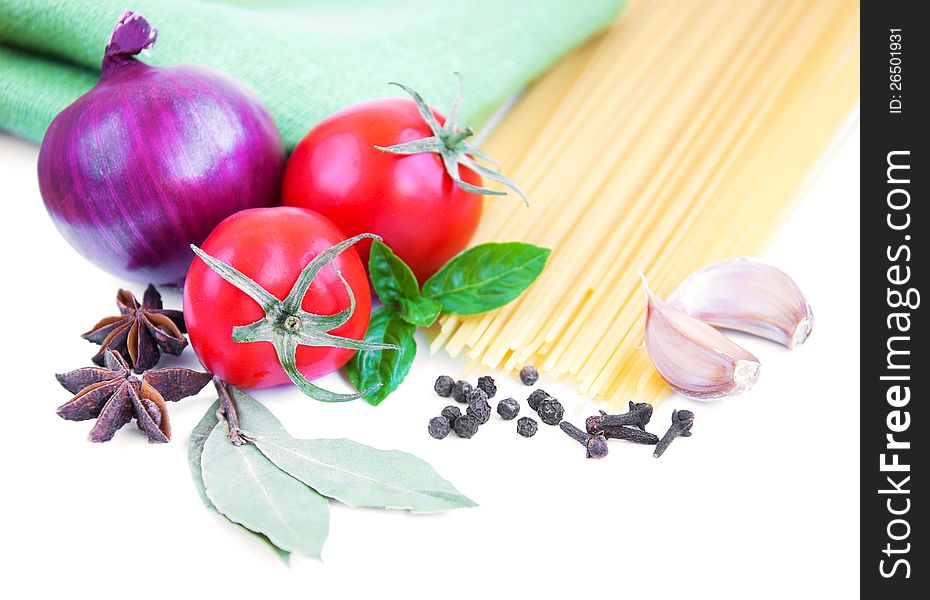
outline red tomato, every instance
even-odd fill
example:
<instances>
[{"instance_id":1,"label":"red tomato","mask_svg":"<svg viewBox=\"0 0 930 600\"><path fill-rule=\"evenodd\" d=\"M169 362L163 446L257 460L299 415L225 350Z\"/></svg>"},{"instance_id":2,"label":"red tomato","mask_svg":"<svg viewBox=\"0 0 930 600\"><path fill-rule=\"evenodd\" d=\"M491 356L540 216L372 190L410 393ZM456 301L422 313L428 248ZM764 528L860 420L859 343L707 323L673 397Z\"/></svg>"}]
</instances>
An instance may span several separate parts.
<instances>
[{"instance_id":1,"label":"red tomato","mask_svg":"<svg viewBox=\"0 0 930 600\"><path fill-rule=\"evenodd\" d=\"M247 209L229 216L216 227L201 247L208 254L238 269L280 300L285 298L304 267L321 252L348 237L328 219L308 210L284 207ZM280 365L270 342L237 343L232 340L232 327L239 325L247 325L264 317L264 312L254 300L219 276L200 259L194 259L184 285L184 315L192 347L206 368L230 384L245 388L269 387L291 381ZM353 290L357 307L350 320L330 333L356 339L363 339L369 321L371 300L366 272L354 248L348 248L333 261ZM302 302L302 308L310 313L329 315L348 308L350 302L347 290L331 268L324 268L316 277ZM347 362L355 351L343 348L298 346L296 357L298 369L306 378L311 380L335 370Z\"/></svg>"},{"instance_id":2,"label":"red tomato","mask_svg":"<svg viewBox=\"0 0 930 600\"><path fill-rule=\"evenodd\" d=\"M434 152L403 156L376 150L375 145L384 147L432 136L431 132L411 99L392 98L365 102L333 114L318 125L298 144L287 164L282 191L284 204L312 209L330 218L350 236L365 233L379 234L391 249L408 264L421 283L467 246L478 224L483 206L480 195L464 191L446 174L440 157ZM467 167L460 167L460 178L480 187L482 178ZM359 252L366 266L370 244L367 240L359 244ZM445 119L433 111L441 124Z\"/></svg>"}]
</instances>

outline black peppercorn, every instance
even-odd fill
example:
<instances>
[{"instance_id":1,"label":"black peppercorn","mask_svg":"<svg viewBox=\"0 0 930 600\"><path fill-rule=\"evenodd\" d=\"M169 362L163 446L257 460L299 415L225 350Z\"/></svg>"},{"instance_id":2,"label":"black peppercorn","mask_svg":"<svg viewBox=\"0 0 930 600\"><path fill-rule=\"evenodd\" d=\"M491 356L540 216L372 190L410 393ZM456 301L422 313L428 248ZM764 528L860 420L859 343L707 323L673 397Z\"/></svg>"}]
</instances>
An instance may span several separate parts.
<instances>
[{"instance_id":1,"label":"black peppercorn","mask_svg":"<svg viewBox=\"0 0 930 600\"><path fill-rule=\"evenodd\" d=\"M453 387L455 383L451 377L446 375L441 375L436 380L434 384L434 391L441 397L448 397L451 395Z\"/></svg>"},{"instance_id":2,"label":"black peppercorn","mask_svg":"<svg viewBox=\"0 0 930 600\"><path fill-rule=\"evenodd\" d=\"M512 398L506 398L499 402L496 409L498 414L505 420L512 420L519 414L520 406L516 400Z\"/></svg>"},{"instance_id":3,"label":"black peppercorn","mask_svg":"<svg viewBox=\"0 0 930 600\"><path fill-rule=\"evenodd\" d=\"M541 389L537 389L532 392L527 399L527 401L531 409L535 411L537 410L542 400L549 397L548 393Z\"/></svg>"},{"instance_id":4,"label":"black peppercorn","mask_svg":"<svg viewBox=\"0 0 930 600\"><path fill-rule=\"evenodd\" d=\"M517 433L523 437L528 438L533 436L537 433L538 426L535 420L529 417L521 417L517 423Z\"/></svg>"},{"instance_id":5,"label":"black peppercorn","mask_svg":"<svg viewBox=\"0 0 930 600\"><path fill-rule=\"evenodd\" d=\"M458 407L450 405L445 407L441 412L441 415L447 418L450 423L454 423L455 419L459 417L462 413Z\"/></svg>"},{"instance_id":6,"label":"black peppercorn","mask_svg":"<svg viewBox=\"0 0 930 600\"><path fill-rule=\"evenodd\" d=\"M490 419L491 411L491 407L487 400L481 397L477 397L474 401L470 401L468 408L466 410L466 414L476 418L479 424L482 425L486 423Z\"/></svg>"},{"instance_id":7,"label":"black peppercorn","mask_svg":"<svg viewBox=\"0 0 930 600\"><path fill-rule=\"evenodd\" d=\"M431 437L438 439L443 439L450 433L450 422L445 416L439 416L431 419L428 426L428 431Z\"/></svg>"},{"instance_id":8,"label":"black peppercorn","mask_svg":"<svg viewBox=\"0 0 930 600\"><path fill-rule=\"evenodd\" d=\"M485 391L479 388L473 388L466 396L466 402L470 404L481 401L487 402L489 398Z\"/></svg>"},{"instance_id":9,"label":"black peppercorn","mask_svg":"<svg viewBox=\"0 0 930 600\"><path fill-rule=\"evenodd\" d=\"M473 437L478 430L479 426L479 422L475 417L468 415L462 415L455 420L452 426L453 430L458 436L466 439Z\"/></svg>"},{"instance_id":10,"label":"black peppercorn","mask_svg":"<svg viewBox=\"0 0 930 600\"><path fill-rule=\"evenodd\" d=\"M538 372L536 368L532 366L524 366L520 371L519 375L521 380L524 385L531 386L535 384L538 380L539 376Z\"/></svg>"},{"instance_id":11,"label":"black peppercorn","mask_svg":"<svg viewBox=\"0 0 930 600\"><path fill-rule=\"evenodd\" d=\"M467 381L459 380L454 385L451 391L451 396L456 402L463 403L467 402L468 396L472 391L472 387Z\"/></svg>"},{"instance_id":12,"label":"black peppercorn","mask_svg":"<svg viewBox=\"0 0 930 600\"><path fill-rule=\"evenodd\" d=\"M557 399L551 397L547 397L540 402L537 412L543 422L549 425L558 425L561 421L564 414L564 408Z\"/></svg>"},{"instance_id":13,"label":"black peppercorn","mask_svg":"<svg viewBox=\"0 0 930 600\"><path fill-rule=\"evenodd\" d=\"M488 398L492 398L496 394L497 388L495 384L494 379L490 376L483 376L478 378L477 387L485 392Z\"/></svg>"}]
</instances>

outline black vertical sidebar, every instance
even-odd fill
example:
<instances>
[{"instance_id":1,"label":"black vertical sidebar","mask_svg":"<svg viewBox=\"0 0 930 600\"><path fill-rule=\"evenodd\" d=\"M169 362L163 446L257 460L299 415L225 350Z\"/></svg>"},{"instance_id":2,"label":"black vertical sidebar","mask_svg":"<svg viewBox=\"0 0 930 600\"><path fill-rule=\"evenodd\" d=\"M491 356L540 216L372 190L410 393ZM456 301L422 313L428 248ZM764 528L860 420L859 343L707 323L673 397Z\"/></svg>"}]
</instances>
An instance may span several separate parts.
<instances>
[{"instance_id":1,"label":"black vertical sidebar","mask_svg":"<svg viewBox=\"0 0 930 600\"><path fill-rule=\"evenodd\" d=\"M930 362L925 351L930 342L924 301L930 302L930 295L922 298L930 267L926 251L928 186L927 113L930 104L924 80L930 73L930 24L917 13L923 2L867 0L861 6L861 310L860 395L861 417L861 505L860 578L864 597L903 599L927 597L930 567L917 558L930 556L926 549L927 494L916 491L929 485L926 463L926 446L930 438L927 404L930 400Z\"/></svg>"}]
</instances>

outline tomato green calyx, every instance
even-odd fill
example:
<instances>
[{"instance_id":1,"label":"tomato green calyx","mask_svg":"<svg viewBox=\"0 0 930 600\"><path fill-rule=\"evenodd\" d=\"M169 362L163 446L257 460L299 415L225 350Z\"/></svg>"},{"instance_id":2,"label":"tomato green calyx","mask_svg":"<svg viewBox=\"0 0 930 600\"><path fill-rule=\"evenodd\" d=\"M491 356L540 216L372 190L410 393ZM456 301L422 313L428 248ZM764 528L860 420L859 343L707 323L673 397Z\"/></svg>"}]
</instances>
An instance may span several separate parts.
<instances>
[{"instance_id":1,"label":"tomato green calyx","mask_svg":"<svg viewBox=\"0 0 930 600\"><path fill-rule=\"evenodd\" d=\"M462 180L459 174L459 165L464 166L487 178L501 183L520 195L527 207L530 203L524 192L508 177L501 173L498 163L478 149L475 145L466 140L474 134L470 126L460 130L456 122L461 102L461 77L456 97L444 124L440 125L432 111L419 94L410 87L394 82L389 83L402 89L411 96L420 114L431 130L433 136L385 147L375 146L380 151L404 155L416 154L428 152L437 154L441 157L446 173L461 188L469 192L487 195L505 195L505 192L472 185ZM492 165L493 169L480 164L476 159L480 159Z\"/></svg>"},{"instance_id":2,"label":"tomato green calyx","mask_svg":"<svg viewBox=\"0 0 930 600\"><path fill-rule=\"evenodd\" d=\"M304 393L314 399L327 402L340 402L353 400L368 395L381 385L377 384L355 394L340 394L318 387L305 378L297 368L296 351L299 345L335 347L358 350L401 349L396 345L364 341L333 335L328 332L345 324L355 312L356 302L352 288L332 262L335 257L363 238L382 239L374 234L360 234L337 244L319 254L303 268L294 285L284 300L279 300L253 280L233 267L211 256L193 244L191 248L209 267L224 279L258 303L265 313L263 318L248 325L233 327L232 339L238 343L267 342L272 344L282 368L296 386ZM320 315L307 312L301 308L305 295L316 276L328 263L343 284L349 296L349 307L332 315Z\"/></svg>"}]
</instances>

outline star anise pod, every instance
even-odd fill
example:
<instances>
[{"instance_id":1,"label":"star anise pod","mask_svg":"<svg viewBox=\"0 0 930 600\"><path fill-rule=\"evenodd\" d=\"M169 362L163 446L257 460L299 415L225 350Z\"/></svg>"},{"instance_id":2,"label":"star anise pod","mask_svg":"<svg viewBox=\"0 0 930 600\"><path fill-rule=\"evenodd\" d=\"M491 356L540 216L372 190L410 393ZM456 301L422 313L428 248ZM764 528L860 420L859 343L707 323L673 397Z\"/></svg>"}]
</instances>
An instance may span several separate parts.
<instances>
[{"instance_id":1,"label":"star anise pod","mask_svg":"<svg viewBox=\"0 0 930 600\"><path fill-rule=\"evenodd\" d=\"M163 309L161 295L151 283L145 291L141 305L130 291L119 289L116 299L121 315L104 318L81 337L102 346L99 351L91 360L99 366L104 366L106 350L113 350L122 356L138 375L155 366L160 358L160 352L178 356L189 343L183 335L186 331L182 311Z\"/></svg>"},{"instance_id":2,"label":"star anise pod","mask_svg":"<svg viewBox=\"0 0 930 600\"><path fill-rule=\"evenodd\" d=\"M57 409L57 414L64 419L78 421L96 418L96 423L88 436L91 442L103 442L111 440L116 431L135 417L139 429L147 435L151 443L163 443L170 440L171 432L165 401L176 401L199 392L212 378L211 374L183 368L166 368L148 371L140 378L132 374L129 364L121 355L109 349L104 354L104 367L86 367L55 376L62 386L76 396Z\"/></svg>"}]
</instances>

